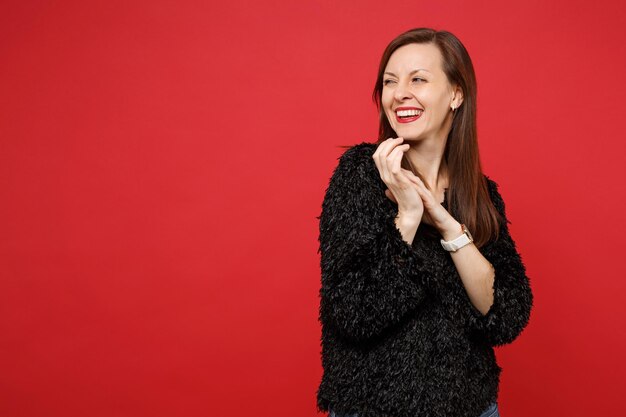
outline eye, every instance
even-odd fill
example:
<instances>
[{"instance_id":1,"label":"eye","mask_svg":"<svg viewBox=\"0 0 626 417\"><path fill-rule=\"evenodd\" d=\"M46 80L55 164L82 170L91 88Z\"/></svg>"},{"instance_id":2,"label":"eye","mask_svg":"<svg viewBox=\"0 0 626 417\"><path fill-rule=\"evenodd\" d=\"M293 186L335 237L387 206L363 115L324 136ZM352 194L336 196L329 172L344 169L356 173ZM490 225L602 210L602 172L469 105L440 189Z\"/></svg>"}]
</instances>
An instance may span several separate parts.
<instances>
[{"instance_id":1,"label":"eye","mask_svg":"<svg viewBox=\"0 0 626 417\"><path fill-rule=\"evenodd\" d=\"M419 77L414 77L413 80L418 80L425 81L425 80Z\"/></svg>"},{"instance_id":2,"label":"eye","mask_svg":"<svg viewBox=\"0 0 626 417\"><path fill-rule=\"evenodd\" d=\"M389 82L393 82L393 80L388 79L383 81L383 85L387 85Z\"/></svg>"}]
</instances>

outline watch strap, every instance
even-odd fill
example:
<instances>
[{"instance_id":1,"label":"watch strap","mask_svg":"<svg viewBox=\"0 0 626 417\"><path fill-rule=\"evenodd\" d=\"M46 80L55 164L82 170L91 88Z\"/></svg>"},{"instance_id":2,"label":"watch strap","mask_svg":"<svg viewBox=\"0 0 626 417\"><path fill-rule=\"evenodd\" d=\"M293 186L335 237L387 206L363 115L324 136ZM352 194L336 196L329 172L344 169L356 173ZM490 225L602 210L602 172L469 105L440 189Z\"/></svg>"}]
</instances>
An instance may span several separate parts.
<instances>
[{"instance_id":1,"label":"watch strap","mask_svg":"<svg viewBox=\"0 0 626 417\"><path fill-rule=\"evenodd\" d=\"M472 242L473 238L463 223L461 226L462 234L458 237L450 241L446 241L442 239L440 240L442 247L446 250L451 252L455 252L466 245Z\"/></svg>"}]
</instances>

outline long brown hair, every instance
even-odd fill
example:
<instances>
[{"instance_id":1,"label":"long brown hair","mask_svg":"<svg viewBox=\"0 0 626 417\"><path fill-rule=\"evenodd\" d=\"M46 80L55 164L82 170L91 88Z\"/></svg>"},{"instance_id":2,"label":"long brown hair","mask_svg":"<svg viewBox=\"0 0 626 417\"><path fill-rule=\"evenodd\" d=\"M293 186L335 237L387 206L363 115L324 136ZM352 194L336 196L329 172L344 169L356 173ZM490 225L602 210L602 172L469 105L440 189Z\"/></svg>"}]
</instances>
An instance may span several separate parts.
<instances>
[{"instance_id":1,"label":"long brown hair","mask_svg":"<svg viewBox=\"0 0 626 417\"><path fill-rule=\"evenodd\" d=\"M376 145L387 139L398 136L389 123L381 104L383 85L383 75L390 57L397 48L412 43L431 43L438 47L443 58L443 70L449 82L460 87L463 93L463 102L454 112L452 126L447 138L443 158L448 170L449 182L446 194L449 210L456 220L466 225L472 234L476 246L480 248L489 241L497 238L503 218L496 209L490 199L488 186L482 171L478 146L476 116L477 112L477 85L473 65L467 50L458 38L448 31L439 31L429 28L415 28L401 34L391 41L384 51L380 63L372 98L379 112L379 133ZM426 184L421 173L403 156L402 167L411 171Z\"/></svg>"}]
</instances>

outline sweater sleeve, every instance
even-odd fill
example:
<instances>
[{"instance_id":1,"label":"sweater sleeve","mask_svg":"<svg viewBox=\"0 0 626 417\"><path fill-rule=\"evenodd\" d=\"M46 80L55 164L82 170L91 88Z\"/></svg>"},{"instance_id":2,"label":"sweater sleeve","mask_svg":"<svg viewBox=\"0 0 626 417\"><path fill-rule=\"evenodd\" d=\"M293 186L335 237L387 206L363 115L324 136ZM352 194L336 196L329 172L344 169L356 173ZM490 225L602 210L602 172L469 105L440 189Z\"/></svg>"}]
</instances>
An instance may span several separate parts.
<instances>
[{"instance_id":1,"label":"sweater sleeve","mask_svg":"<svg viewBox=\"0 0 626 417\"><path fill-rule=\"evenodd\" d=\"M490 195L497 210L503 215L505 222L501 227L498 239L490 242L480 249L481 253L493 266L495 270L494 293L494 302L485 316L468 300L470 310L470 316L469 320L471 328L481 333L489 345L494 346L509 344L517 338L529 322L530 314L533 304L533 296L524 264L508 229L508 219L506 218L505 205L496 183L492 179L487 179Z\"/></svg>"},{"instance_id":2,"label":"sweater sleeve","mask_svg":"<svg viewBox=\"0 0 626 417\"><path fill-rule=\"evenodd\" d=\"M397 214L397 207L384 193L386 186L380 177L372 156L372 144L364 144L351 147L341 156L329 183L322 205L319 226L319 236L321 259L320 320L322 324L332 326L343 336L354 341L362 341L376 336L400 321L425 299L427 280L437 271L437 267L404 240L394 221Z\"/></svg>"}]
</instances>

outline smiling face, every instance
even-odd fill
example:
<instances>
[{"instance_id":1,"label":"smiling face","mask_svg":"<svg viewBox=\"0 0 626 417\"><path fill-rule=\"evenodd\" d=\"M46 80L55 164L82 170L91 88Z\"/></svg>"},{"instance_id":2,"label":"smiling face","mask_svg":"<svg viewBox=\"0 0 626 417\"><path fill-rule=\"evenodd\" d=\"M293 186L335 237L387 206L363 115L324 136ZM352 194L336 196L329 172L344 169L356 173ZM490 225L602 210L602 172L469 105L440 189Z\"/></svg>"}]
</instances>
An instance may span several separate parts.
<instances>
[{"instance_id":1,"label":"smiling face","mask_svg":"<svg viewBox=\"0 0 626 417\"><path fill-rule=\"evenodd\" d=\"M408 140L435 138L445 139L451 127L453 114L451 107L458 108L462 101L462 93L460 88L453 88L442 69L442 57L438 47L431 43L423 44L412 43L404 45L393 52L385 68L381 103L388 120L391 126L398 136Z\"/></svg>"}]
</instances>

